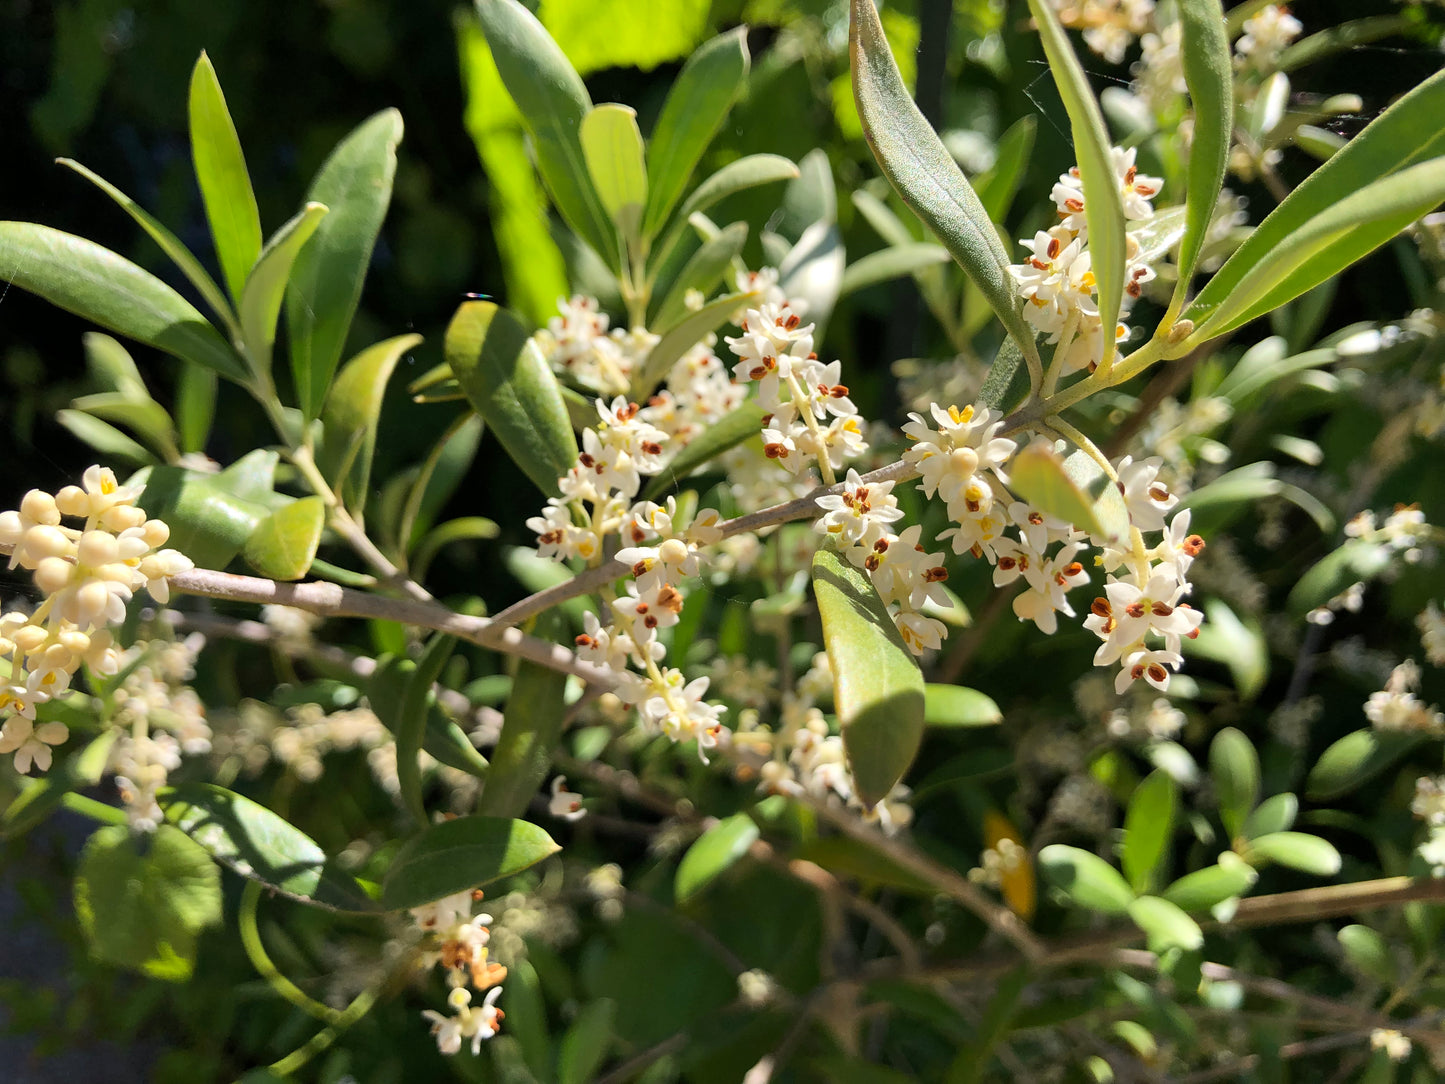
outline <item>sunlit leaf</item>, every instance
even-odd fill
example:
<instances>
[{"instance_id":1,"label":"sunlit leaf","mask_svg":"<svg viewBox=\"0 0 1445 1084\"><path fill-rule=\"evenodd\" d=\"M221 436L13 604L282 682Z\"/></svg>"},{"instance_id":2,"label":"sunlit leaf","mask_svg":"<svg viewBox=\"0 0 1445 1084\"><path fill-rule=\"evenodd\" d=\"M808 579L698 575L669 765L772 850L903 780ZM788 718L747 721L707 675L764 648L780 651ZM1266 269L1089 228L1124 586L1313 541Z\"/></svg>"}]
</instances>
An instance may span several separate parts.
<instances>
[{"instance_id":1,"label":"sunlit leaf","mask_svg":"<svg viewBox=\"0 0 1445 1084\"><path fill-rule=\"evenodd\" d=\"M1118 870L1096 854L1063 844L1053 844L1043 848L1038 855L1039 869L1044 879L1054 887L1060 890L1077 906L1109 914L1125 914L1135 899L1135 895Z\"/></svg>"},{"instance_id":2,"label":"sunlit leaf","mask_svg":"<svg viewBox=\"0 0 1445 1084\"><path fill-rule=\"evenodd\" d=\"M1342 857L1332 844L1316 836L1300 832L1286 831L1267 834L1250 840L1245 851L1245 859L1253 863L1269 861L1303 872L1332 877L1340 871Z\"/></svg>"},{"instance_id":3,"label":"sunlit leaf","mask_svg":"<svg viewBox=\"0 0 1445 1084\"><path fill-rule=\"evenodd\" d=\"M813 558L812 578L822 624L824 640L834 679L834 702L848 760L859 797L869 808L886 797L907 771L921 743L924 726L925 698L923 676L867 575L830 549L820 549Z\"/></svg>"},{"instance_id":4,"label":"sunlit leaf","mask_svg":"<svg viewBox=\"0 0 1445 1084\"><path fill-rule=\"evenodd\" d=\"M1175 881L1162 893L1163 897L1189 912L1207 911L1228 899L1245 894L1255 884L1258 874L1250 867L1231 853L1232 862L1226 865L1222 862L1191 873Z\"/></svg>"},{"instance_id":5,"label":"sunlit leaf","mask_svg":"<svg viewBox=\"0 0 1445 1084\"><path fill-rule=\"evenodd\" d=\"M443 352L471 404L519 467L546 494L557 495L557 481L574 465L579 451L556 378L527 332L515 316L487 301L466 301L457 311L445 335Z\"/></svg>"},{"instance_id":6,"label":"sunlit leaf","mask_svg":"<svg viewBox=\"0 0 1445 1084\"><path fill-rule=\"evenodd\" d=\"M739 813L719 821L702 834L685 853L678 867L675 882L675 896L679 903L689 900L744 856L760 834L757 823L745 813Z\"/></svg>"},{"instance_id":7,"label":"sunlit leaf","mask_svg":"<svg viewBox=\"0 0 1445 1084\"><path fill-rule=\"evenodd\" d=\"M1125 875L1136 892L1147 892L1159 881L1172 837L1178 798L1176 784L1167 773L1157 770L1144 779L1135 789L1126 812L1123 844L1120 856Z\"/></svg>"},{"instance_id":8,"label":"sunlit leaf","mask_svg":"<svg viewBox=\"0 0 1445 1084\"><path fill-rule=\"evenodd\" d=\"M325 503L320 496L310 496L291 501L260 521L246 540L243 551L246 562L260 574L270 579L288 581L301 579L309 570L316 553L325 521Z\"/></svg>"},{"instance_id":9,"label":"sunlit leaf","mask_svg":"<svg viewBox=\"0 0 1445 1084\"><path fill-rule=\"evenodd\" d=\"M270 373L273 347L280 309L294 265L303 247L313 235L329 209L320 203L308 202L301 212L288 221L269 239L248 276L239 300L239 316L243 339L251 366L260 377Z\"/></svg>"},{"instance_id":10,"label":"sunlit leaf","mask_svg":"<svg viewBox=\"0 0 1445 1084\"><path fill-rule=\"evenodd\" d=\"M1178 259L1179 275L1175 290L1174 304L1182 304L1208 233L1225 173L1234 125L1233 84L1233 53L1225 30L1221 0L1182 0L1178 7L1181 65L1193 108L1193 138L1190 146L1186 200L1187 224Z\"/></svg>"},{"instance_id":11,"label":"sunlit leaf","mask_svg":"<svg viewBox=\"0 0 1445 1084\"><path fill-rule=\"evenodd\" d=\"M364 507L370 488L370 476L377 431L386 389L396 365L404 355L422 342L421 335L402 335L376 344L359 353L342 367L328 395L322 412L323 442L317 454L317 463L323 474L341 496L348 510L357 513Z\"/></svg>"},{"instance_id":12,"label":"sunlit leaf","mask_svg":"<svg viewBox=\"0 0 1445 1084\"><path fill-rule=\"evenodd\" d=\"M607 104L593 108L582 119L579 136L589 172L602 204L618 229L634 248L638 245L648 188L644 146L634 110L625 105Z\"/></svg>"},{"instance_id":13,"label":"sunlit leaf","mask_svg":"<svg viewBox=\"0 0 1445 1084\"><path fill-rule=\"evenodd\" d=\"M233 298L240 303L247 278L262 249L262 232L257 204L239 141L212 63L203 50L192 72L189 100L189 117L192 157L218 259Z\"/></svg>"},{"instance_id":14,"label":"sunlit leaf","mask_svg":"<svg viewBox=\"0 0 1445 1084\"><path fill-rule=\"evenodd\" d=\"M929 683L925 685L925 723L929 726L945 728L991 726L1002 722L1002 713L993 699L975 689L952 685Z\"/></svg>"},{"instance_id":15,"label":"sunlit leaf","mask_svg":"<svg viewBox=\"0 0 1445 1084\"><path fill-rule=\"evenodd\" d=\"M1425 735L1408 731L1362 729L1345 735L1326 749L1309 773L1306 785L1306 795L1313 801L1328 801L1350 792L1396 763L1425 740Z\"/></svg>"},{"instance_id":16,"label":"sunlit leaf","mask_svg":"<svg viewBox=\"0 0 1445 1084\"><path fill-rule=\"evenodd\" d=\"M1127 914L1145 932L1150 950L1159 953L1176 947L1190 952L1203 944L1203 934L1198 924L1183 909L1166 899L1152 896L1142 896L1129 903Z\"/></svg>"},{"instance_id":17,"label":"sunlit leaf","mask_svg":"<svg viewBox=\"0 0 1445 1084\"><path fill-rule=\"evenodd\" d=\"M504 710L502 730L491 756L491 772L477 804L478 812L492 816L511 817L523 814L549 772L566 716L565 706L566 674L523 659L518 665ZM554 621L550 632L558 635L562 630Z\"/></svg>"},{"instance_id":18,"label":"sunlit leaf","mask_svg":"<svg viewBox=\"0 0 1445 1084\"><path fill-rule=\"evenodd\" d=\"M1209 766L1220 808L1220 816L1231 839L1240 837L1247 817L1258 801L1260 785L1260 767L1257 753L1247 737L1237 729L1227 728L1217 733L1210 747Z\"/></svg>"},{"instance_id":19,"label":"sunlit leaf","mask_svg":"<svg viewBox=\"0 0 1445 1084\"><path fill-rule=\"evenodd\" d=\"M401 116L394 108L372 115L338 144L314 178L306 199L330 208L292 267L285 299L286 323L298 404L306 420L318 417L344 349L379 232L389 206L396 167L396 155L403 129Z\"/></svg>"}]
</instances>

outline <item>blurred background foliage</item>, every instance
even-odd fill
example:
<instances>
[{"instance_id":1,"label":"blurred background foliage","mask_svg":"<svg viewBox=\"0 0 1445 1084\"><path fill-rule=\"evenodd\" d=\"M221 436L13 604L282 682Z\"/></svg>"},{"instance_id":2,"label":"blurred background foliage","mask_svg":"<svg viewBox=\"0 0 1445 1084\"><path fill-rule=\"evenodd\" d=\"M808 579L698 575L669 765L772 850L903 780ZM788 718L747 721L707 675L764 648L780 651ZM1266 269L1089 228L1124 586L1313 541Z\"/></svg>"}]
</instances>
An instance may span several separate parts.
<instances>
[{"instance_id":1,"label":"blurred background foliage","mask_svg":"<svg viewBox=\"0 0 1445 1084\"><path fill-rule=\"evenodd\" d=\"M99 241L190 292L126 216L52 159L71 156L113 181L213 263L185 136L185 86L199 51L207 50L226 90L268 229L284 220L329 148L368 114L395 105L406 119L394 198L352 333L355 346L415 330L427 340L406 359L398 386L440 361L441 331L465 291L486 291L540 324L568 283L520 133L466 9L438 0L0 0L0 124L7 152L0 170L0 217L46 223ZM754 64L748 93L704 162L703 174L740 155L770 151L796 160L822 147L838 185L837 213L850 261L882 246L848 196L860 187L885 195L852 105L847 62L847 4L841 0L540 0L537 12L586 79L594 100L630 103L646 133L684 56L717 31L746 21ZM568 963L537 942L529 965L551 990L619 999L616 1033L638 1046L658 1041L711 1005L716 1018L694 1032L683 1061L691 1080L733 1081L787 1029L780 1014L740 1017L721 1011L737 993L724 959L736 953L798 991L815 983L820 914L797 883L760 868L712 892L687 919L712 932L704 941L640 904ZM54 912L68 892L66 841L35 835L7 846L3 864L20 897L10 906L46 926L66 970L63 988L37 991L31 976L12 971L0 988L12 1031L45 1035L33 1054L48 1058L100 1037L148 1036L142 1048L159 1081L218 1080L283 1039L304 1040L306 1023L254 979L233 937L208 935L202 949L210 976L234 975L235 985L207 984L205 997L89 963L67 912ZM1063 112L1018 5L989 0L899 0L886 5L885 27L906 78L970 176L989 170L1000 134L1018 117L1037 118L1036 146L1007 222L1009 236L1023 236L1057 175L1073 162ZM27 488L74 478L95 456L54 422L55 412L86 391L79 321L18 290L0 292L0 418L9 441L0 505L11 508ZM927 316L912 280L875 286L844 299L830 323L824 353L842 358L865 416L900 420L894 365L901 359L949 356L953 348ZM1439 65L1440 6L1412 5L1407 31L1291 74L1296 95L1360 94L1363 110L1332 123L1346 137ZM314 1068L319 1080L402 1081L449 1072L457 1079L493 1079L490 1058L441 1060L410 1005L399 999L381 1007ZM1392 319L1423 303L1397 245L1351 270L1302 343L1361 319ZM413 404L393 386L378 443L377 480L419 460L455 408ZM328 955L338 932L332 916L293 907L273 949L285 971L342 973L346 962ZM209 454L226 464L267 439L264 418L239 390L227 386ZM442 575L499 605L519 590L480 547L452 546ZM476 514L475 492L516 492L529 511L537 496L526 483L500 477L484 454L456 498L457 514ZM1310 28L1402 9L1386 0L1317 0L1298 12ZM328 767L328 796L297 795L299 803L370 792L359 752ZM715 217L763 223L776 213L776 187L737 196ZM138 355L153 396L169 404L180 363L149 350ZM699 770L689 786L700 807L721 811L737 801L735 786ZM1322 428L1334 463L1368 437L1340 420ZM904 1013L895 1040L937 1060L938 1030L911 1027ZM979 662L1005 660L1025 633L1007 624ZM1315 161L1291 149L1279 168L1287 182L1305 175ZM750 922L757 903L799 915L796 924ZM1273 202L1262 185L1242 186L1256 220ZM1265 769L1287 778L1287 746L1273 746ZM938 831L953 809L921 809L924 829ZM1089 57L1099 86L1129 76ZM1430 582L1397 580L1396 597L1432 593ZM637 1014L641 1005L676 1005L677 1020ZM493 1045L504 1067L519 1039L504 1035ZM1080 640L1058 637L1041 650L1053 659ZM954 747L927 747L923 763L955 755ZM670 975L678 996L660 999L655 985ZM502 524L512 542L526 542L517 519ZM747 629L721 633L742 650ZM917 1000L911 1009L922 1020L935 1008ZM754 230L748 264L762 263ZM356 824L385 814L357 808ZM1395 484L1407 500L1418 477ZM353 838L341 826L327 847ZM208 691L234 703L233 688Z\"/></svg>"}]
</instances>

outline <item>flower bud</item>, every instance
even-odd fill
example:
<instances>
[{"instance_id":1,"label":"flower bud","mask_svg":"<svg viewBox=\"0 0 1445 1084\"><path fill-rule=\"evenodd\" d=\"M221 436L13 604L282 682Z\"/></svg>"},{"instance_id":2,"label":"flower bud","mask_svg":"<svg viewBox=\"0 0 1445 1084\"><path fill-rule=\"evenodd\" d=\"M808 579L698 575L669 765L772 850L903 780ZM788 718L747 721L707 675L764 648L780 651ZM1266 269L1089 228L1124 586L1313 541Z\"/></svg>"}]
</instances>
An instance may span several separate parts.
<instances>
[{"instance_id":1,"label":"flower bud","mask_svg":"<svg viewBox=\"0 0 1445 1084\"><path fill-rule=\"evenodd\" d=\"M26 554L27 562L39 562L48 558L61 558L69 556L74 552L73 542L57 527L45 525L37 525L28 529L23 536L20 543Z\"/></svg>"},{"instance_id":2,"label":"flower bud","mask_svg":"<svg viewBox=\"0 0 1445 1084\"><path fill-rule=\"evenodd\" d=\"M69 485L62 488L55 496L56 503L59 510L63 515L77 517L87 517L90 513L91 504L89 495L79 486Z\"/></svg>"},{"instance_id":3,"label":"flower bud","mask_svg":"<svg viewBox=\"0 0 1445 1084\"><path fill-rule=\"evenodd\" d=\"M57 556L48 556L38 562L34 572L34 582L44 595L54 595L69 585L74 569L70 563Z\"/></svg>"},{"instance_id":4,"label":"flower bud","mask_svg":"<svg viewBox=\"0 0 1445 1084\"><path fill-rule=\"evenodd\" d=\"M31 489L22 499L20 511L21 516L34 522L54 526L60 524L60 513L54 497L50 494L38 489Z\"/></svg>"},{"instance_id":5,"label":"flower bud","mask_svg":"<svg viewBox=\"0 0 1445 1084\"><path fill-rule=\"evenodd\" d=\"M118 543L116 537L105 531L93 530L84 533L79 541L76 552L78 564L88 568L94 568L114 562L118 557Z\"/></svg>"}]
</instances>

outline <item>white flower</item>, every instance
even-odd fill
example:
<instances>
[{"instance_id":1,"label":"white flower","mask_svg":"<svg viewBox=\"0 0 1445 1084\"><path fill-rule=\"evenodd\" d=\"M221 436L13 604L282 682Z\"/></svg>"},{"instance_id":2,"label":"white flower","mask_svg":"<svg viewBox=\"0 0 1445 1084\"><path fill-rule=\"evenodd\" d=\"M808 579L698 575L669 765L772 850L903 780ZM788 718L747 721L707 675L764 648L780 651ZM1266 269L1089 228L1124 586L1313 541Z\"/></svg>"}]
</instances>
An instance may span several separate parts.
<instances>
[{"instance_id":1,"label":"white flower","mask_svg":"<svg viewBox=\"0 0 1445 1084\"><path fill-rule=\"evenodd\" d=\"M570 822L578 820L586 815L586 811L582 806L582 795L566 790L566 776L558 776L553 779L551 786L551 797L548 807L549 814Z\"/></svg>"},{"instance_id":2,"label":"white flower","mask_svg":"<svg viewBox=\"0 0 1445 1084\"><path fill-rule=\"evenodd\" d=\"M1281 5L1270 4L1261 9L1257 14L1242 24L1243 33L1235 44L1236 63L1241 66L1249 65L1261 70L1274 69L1282 52L1303 30L1302 24L1288 12L1288 8Z\"/></svg>"},{"instance_id":3,"label":"white flower","mask_svg":"<svg viewBox=\"0 0 1445 1084\"><path fill-rule=\"evenodd\" d=\"M1115 692L1122 694L1128 687L1141 678L1161 692L1167 691L1171 668L1178 671L1184 659L1175 651L1146 649L1136 651L1127 656L1115 682Z\"/></svg>"},{"instance_id":4,"label":"white flower","mask_svg":"<svg viewBox=\"0 0 1445 1084\"><path fill-rule=\"evenodd\" d=\"M1178 497L1170 492L1166 486L1157 479L1163 461L1161 457L1153 457L1136 463L1131 456L1125 456L1119 463L1116 471L1132 525L1142 531L1162 530L1165 526L1164 515L1178 503Z\"/></svg>"},{"instance_id":5,"label":"white flower","mask_svg":"<svg viewBox=\"0 0 1445 1084\"><path fill-rule=\"evenodd\" d=\"M22 774L28 774L32 763L41 771L48 771L52 762L52 747L64 743L69 735L68 728L62 723L54 721L44 723L37 727L33 721L33 715L17 714L6 721L0 732L0 754L14 753L14 766L16 771Z\"/></svg>"},{"instance_id":6,"label":"white flower","mask_svg":"<svg viewBox=\"0 0 1445 1084\"><path fill-rule=\"evenodd\" d=\"M834 539L839 546L867 544L886 533L887 525L903 517L903 513L892 494L893 481L864 484L855 469L849 469L842 492L818 497L815 504L826 513L815 522L815 529Z\"/></svg>"}]
</instances>

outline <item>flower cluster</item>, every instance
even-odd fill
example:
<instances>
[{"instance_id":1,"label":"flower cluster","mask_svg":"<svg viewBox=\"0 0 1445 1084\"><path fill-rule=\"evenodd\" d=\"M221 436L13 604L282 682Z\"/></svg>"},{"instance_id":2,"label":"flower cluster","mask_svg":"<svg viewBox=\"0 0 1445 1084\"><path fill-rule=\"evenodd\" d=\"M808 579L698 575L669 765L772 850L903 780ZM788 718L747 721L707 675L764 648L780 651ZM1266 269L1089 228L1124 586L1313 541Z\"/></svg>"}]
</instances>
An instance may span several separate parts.
<instances>
[{"instance_id":1,"label":"flower cluster","mask_svg":"<svg viewBox=\"0 0 1445 1084\"><path fill-rule=\"evenodd\" d=\"M1158 480L1159 459L1136 462L1125 456L1116 470L1131 524L1127 540L1103 545L1098 562L1107 574L1103 596L1096 598L1084 623L1102 642L1095 655L1095 666L1120 665L1114 688L1120 693L1140 679L1162 692L1168 689L1170 670L1178 670L1184 661L1180 651L1182 639L1196 637L1204 615L1181 599L1192 590L1188 578L1189 566L1205 547L1202 537L1189 533L1190 512L1186 510L1165 521L1179 499ZM1147 545L1144 534L1158 534L1158 541Z\"/></svg>"},{"instance_id":2,"label":"flower cluster","mask_svg":"<svg viewBox=\"0 0 1445 1084\"><path fill-rule=\"evenodd\" d=\"M1296 39L1303 30L1302 24L1292 16L1285 5L1268 4L1241 25L1242 33L1235 45L1235 67L1267 71L1274 70L1284 49Z\"/></svg>"},{"instance_id":3,"label":"flower cluster","mask_svg":"<svg viewBox=\"0 0 1445 1084\"><path fill-rule=\"evenodd\" d=\"M36 708L66 692L82 662L98 674L117 674L121 660L109 628L122 622L133 593L143 587L160 602L169 599L169 578L193 566L178 550L161 549L170 533L163 521L151 519L136 504L141 487L120 487L112 471L94 465L84 473L81 486L66 486L54 495L35 489L25 494L19 510L0 513L0 545L13 547L8 567L30 569L42 600L32 613L12 612L0 616L0 659L8 659L8 675L0 689L0 717L9 716L0 735L0 753L14 753L16 769L27 773L32 763L46 771L52 760L51 748L67 740L68 729L58 721L37 723ZM79 527L66 525L65 519L82 521Z\"/></svg>"},{"instance_id":4,"label":"flower cluster","mask_svg":"<svg viewBox=\"0 0 1445 1084\"><path fill-rule=\"evenodd\" d=\"M460 1050L463 1040L470 1040L472 1054L479 1054L482 1041L494 1037L505 1014L496 1006L507 972L507 968L489 959L491 915L472 915L472 905L482 897L476 890L460 892L410 911L416 925L431 942L431 949L424 956L425 966L441 965L445 970L449 992L447 1003L453 1014L445 1015L434 1010L426 1010L423 1014L431 1023L431 1030L442 1053L453 1054ZM474 993L486 992L479 1008L472 1005Z\"/></svg>"},{"instance_id":5,"label":"flower cluster","mask_svg":"<svg viewBox=\"0 0 1445 1084\"><path fill-rule=\"evenodd\" d=\"M1154 0L1051 0L1063 25L1080 29L1089 48L1113 64L1122 63L1125 53L1136 37L1144 33L1152 24L1155 5Z\"/></svg>"},{"instance_id":6,"label":"flower cluster","mask_svg":"<svg viewBox=\"0 0 1445 1084\"><path fill-rule=\"evenodd\" d=\"M194 663L206 640L197 632L180 641L158 640L140 641L125 652L120 663L126 678L110 695L117 707L110 723L120 730L108 758L108 770L114 773L116 785L133 829L151 831L164 819L156 795L167 784L169 773L180 766L182 755L201 755L210 751L212 736L203 702L188 682L194 677Z\"/></svg>"},{"instance_id":7,"label":"flower cluster","mask_svg":"<svg viewBox=\"0 0 1445 1084\"><path fill-rule=\"evenodd\" d=\"M1415 694L1421 677L1420 668L1412 660L1394 667L1383 688L1371 694L1364 707L1364 713L1376 730L1413 732L1435 735L1445 734L1445 716L1433 705L1425 705Z\"/></svg>"},{"instance_id":8,"label":"flower cluster","mask_svg":"<svg viewBox=\"0 0 1445 1084\"><path fill-rule=\"evenodd\" d=\"M861 419L841 378L841 362L822 363L813 349L813 324L804 324L794 302L763 302L759 308L748 308L741 322L742 335L724 340L738 360L732 369L737 382L757 381L759 403L766 413L762 435L765 454L798 476L816 462L825 483L831 484L845 461L867 451Z\"/></svg>"},{"instance_id":9,"label":"flower cluster","mask_svg":"<svg viewBox=\"0 0 1445 1084\"><path fill-rule=\"evenodd\" d=\"M1061 376L1098 366L1104 356L1106 334L1098 308L1098 288L1088 242L1084 195L1078 168L1073 168L1059 179L1052 192L1061 223L1020 242L1032 254L1023 263L1007 268L1025 305L1023 311L1026 320L1055 346ZM1139 173L1135 163L1135 148L1126 149L1112 148L1112 162L1122 198L1125 218L1139 224L1153 216L1152 200L1163 186L1160 179ZM1138 242L1131 233L1127 235L1123 314L1141 293L1143 285L1156 276L1144 259ZM1121 322L1106 332L1115 343L1128 339L1129 329Z\"/></svg>"}]
</instances>

